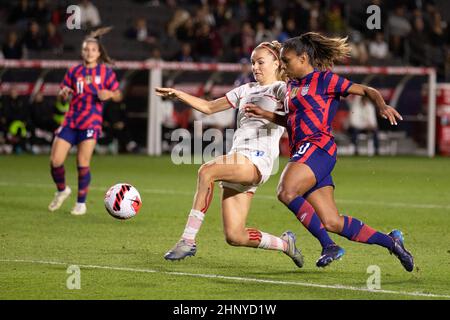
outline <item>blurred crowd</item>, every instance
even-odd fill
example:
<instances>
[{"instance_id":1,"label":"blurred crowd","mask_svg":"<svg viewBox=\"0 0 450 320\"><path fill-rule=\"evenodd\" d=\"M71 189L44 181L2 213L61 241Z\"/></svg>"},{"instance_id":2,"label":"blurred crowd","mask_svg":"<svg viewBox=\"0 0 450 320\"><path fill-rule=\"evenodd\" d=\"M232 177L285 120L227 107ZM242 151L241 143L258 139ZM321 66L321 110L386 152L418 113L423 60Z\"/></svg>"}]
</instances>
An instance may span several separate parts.
<instances>
[{"instance_id":1,"label":"blurred crowd","mask_svg":"<svg viewBox=\"0 0 450 320\"><path fill-rule=\"evenodd\" d=\"M123 14L126 22L115 25L114 36L118 35L125 41L143 45L144 60L149 58L188 62L240 62L248 68L236 81L235 86L252 80L248 58L254 47L263 41L277 40L281 42L308 31L315 31L334 36L347 37L352 50L350 59L341 63L355 65L407 65L436 67L439 81L450 81L450 28L439 7L443 1L433 0L362 0L357 8L351 6L354 1L306 0L128 0L136 8L156 8L152 10L132 11ZM34 58L33 53L44 53L45 59L65 59L68 53L79 50L79 44L70 44L70 33L66 26L68 0L18 0L14 1L0 0L1 51L0 58L9 59L21 59ZM18 96L13 88L7 93L3 93L0 102L0 152L40 151L33 146L50 139L54 129L58 127L67 106L67 102L42 97L39 93L32 96ZM81 10L81 27L85 32L103 25L113 14L107 10L117 10L118 0L74 0ZM128 137L123 123L111 123L105 114L105 144L119 150L133 150L134 146L126 145ZM366 24L369 15L365 9L370 5L377 5L381 10L380 29L369 29ZM131 49L118 45L106 48L113 58L124 59ZM114 119L126 117L125 105L117 105L110 116ZM158 17L162 12L166 12L165 17ZM373 131L373 125L368 125L369 131ZM119 3L123 11L124 2ZM358 133L361 128L352 131Z\"/></svg>"},{"instance_id":2,"label":"blurred crowd","mask_svg":"<svg viewBox=\"0 0 450 320\"><path fill-rule=\"evenodd\" d=\"M51 142L53 138L53 133L62 123L65 114L68 110L69 106L68 102L57 99L48 100L40 93L30 97L19 95L17 88L11 87L8 93L1 96L0 101L0 154L4 153L7 154L14 153L19 154L25 152L39 153L44 152L48 153Z\"/></svg>"},{"instance_id":3,"label":"blurred crowd","mask_svg":"<svg viewBox=\"0 0 450 320\"><path fill-rule=\"evenodd\" d=\"M450 38L448 22L444 20L438 7L433 0L406 0L396 1L370 0L365 2L364 9L373 3L381 8L381 29L371 30L366 25L368 15L365 10L351 8L351 2L323 0L294 0L290 1L256 0L129 0L136 5L162 7L173 14L161 25L157 25L153 16L135 16L129 22L129 26L120 32L124 38L148 44L150 57L167 60L211 62L236 62L249 55L254 47L262 41L276 40L281 41L308 31L317 31L329 35L348 36L353 50L349 64L405 64L429 66L438 66L440 70L448 71ZM27 52L47 50L58 56L64 57L64 25L67 1L29 0L5 1L0 13L5 19L8 33L3 35L2 54L5 59L16 59L27 58ZM86 30L100 26L102 22L101 15L109 15L98 8L94 0L82 0L77 3L81 10L81 27ZM112 57L116 48L109 48Z\"/></svg>"},{"instance_id":4,"label":"blurred crowd","mask_svg":"<svg viewBox=\"0 0 450 320\"><path fill-rule=\"evenodd\" d=\"M65 114L69 108L69 102L59 97L53 98L46 97L39 92L34 95L28 96L19 95L18 89L13 86L8 92L0 97L0 154L22 153L45 154L49 153L55 130L63 123ZM97 152L102 153L137 152L137 145L133 140L129 130L128 120L125 102L117 103L108 100L105 105L103 117L103 130L98 141Z\"/></svg>"},{"instance_id":5,"label":"blurred crowd","mask_svg":"<svg viewBox=\"0 0 450 320\"><path fill-rule=\"evenodd\" d=\"M29 57L29 53L38 52L42 51L50 54L51 58L63 57L65 48L64 36L63 32L67 15L66 11L67 7L65 1L31 0L20 0L18 1L1 1L0 15L3 19L6 33L3 37L2 49L0 56L6 59L25 59ZM83 0L78 3L81 13L81 24L84 29L99 26L101 23L100 16L97 8L88 0Z\"/></svg>"}]
</instances>

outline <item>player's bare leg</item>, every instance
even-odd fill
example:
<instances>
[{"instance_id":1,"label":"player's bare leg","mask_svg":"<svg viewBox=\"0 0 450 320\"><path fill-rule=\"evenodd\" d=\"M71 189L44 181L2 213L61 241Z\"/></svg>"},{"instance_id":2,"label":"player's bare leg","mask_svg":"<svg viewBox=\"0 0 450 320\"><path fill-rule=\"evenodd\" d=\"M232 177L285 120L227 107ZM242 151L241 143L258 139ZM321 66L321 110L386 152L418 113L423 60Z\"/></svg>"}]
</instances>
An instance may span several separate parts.
<instances>
[{"instance_id":1,"label":"player's bare leg","mask_svg":"<svg viewBox=\"0 0 450 320\"><path fill-rule=\"evenodd\" d=\"M299 268L303 266L303 257L300 251L296 247L296 235L289 231L284 232L281 237L274 236L254 228L250 228L246 227L247 218L254 193L242 193L232 189L224 187L222 195L222 211L224 232L227 243L233 246L242 246L281 251L287 254Z\"/></svg>"},{"instance_id":2,"label":"player's bare leg","mask_svg":"<svg viewBox=\"0 0 450 320\"><path fill-rule=\"evenodd\" d=\"M90 172L90 163L95 147L96 143L96 139L88 139L79 143L77 153L77 159L78 181L78 188L77 201L75 205L71 211L71 214L76 215L84 215L87 210L86 203L86 198L91 177Z\"/></svg>"},{"instance_id":3,"label":"player's bare leg","mask_svg":"<svg viewBox=\"0 0 450 320\"><path fill-rule=\"evenodd\" d=\"M197 188L193 203L193 209L201 211L205 213L209 206L212 193L212 185L216 181L224 181L246 185L250 185L258 183L260 181L261 177L260 173L251 161L243 155L236 153L224 156L221 156L202 165L198 172Z\"/></svg>"},{"instance_id":4,"label":"player's bare leg","mask_svg":"<svg viewBox=\"0 0 450 320\"><path fill-rule=\"evenodd\" d=\"M334 188L331 186L327 186L314 191L310 194L307 199L310 204L314 207L316 211L319 216L322 223L327 230L334 233L338 233L341 232L344 226L344 218L339 215L334 199Z\"/></svg>"},{"instance_id":5,"label":"player's bare leg","mask_svg":"<svg viewBox=\"0 0 450 320\"><path fill-rule=\"evenodd\" d=\"M222 208L221 208L223 220L223 229L225 237L227 243L233 246L244 246L257 248L260 242L260 237L257 239L253 237L254 229L246 228L246 223L251 204L254 194L252 193L242 193L224 186L222 193Z\"/></svg>"},{"instance_id":6,"label":"player's bare leg","mask_svg":"<svg viewBox=\"0 0 450 320\"><path fill-rule=\"evenodd\" d=\"M65 184L65 174L64 163L71 148L71 144L65 140L58 137L55 137L54 141L52 146L50 159L51 173L53 179L57 187L57 191L48 207L49 211L54 211L60 208L63 203L71 193L70 187Z\"/></svg>"},{"instance_id":7,"label":"player's bare leg","mask_svg":"<svg viewBox=\"0 0 450 320\"><path fill-rule=\"evenodd\" d=\"M241 154L232 154L218 157L202 165L198 172L197 188L193 202L193 206L189 214L185 228L180 240L172 249L168 251L164 257L168 260L179 260L189 256L195 255L196 251L195 239L203 221L206 212L212 200L215 181L228 181L226 182L245 184L251 185L257 183L261 178L260 174L251 161Z\"/></svg>"},{"instance_id":8,"label":"player's bare leg","mask_svg":"<svg viewBox=\"0 0 450 320\"><path fill-rule=\"evenodd\" d=\"M302 163L289 162L286 166L281 175L279 184L277 189L278 199L286 205L286 206L300 194L301 195L305 193L313 187L316 183L316 179L314 174L312 170L306 165Z\"/></svg>"}]
</instances>

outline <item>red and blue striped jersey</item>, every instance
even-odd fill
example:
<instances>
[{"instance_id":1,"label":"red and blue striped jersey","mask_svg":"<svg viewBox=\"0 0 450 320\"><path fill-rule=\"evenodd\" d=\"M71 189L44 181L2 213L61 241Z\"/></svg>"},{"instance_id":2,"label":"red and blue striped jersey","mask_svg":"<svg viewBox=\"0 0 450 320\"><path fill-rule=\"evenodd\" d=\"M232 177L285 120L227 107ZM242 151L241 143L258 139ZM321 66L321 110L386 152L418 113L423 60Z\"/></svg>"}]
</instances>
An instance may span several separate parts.
<instances>
[{"instance_id":1,"label":"red and blue striped jersey","mask_svg":"<svg viewBox=\"0 0 450 320\"><path fill-rule=\"evenodd\" d=\"M119 84L116 78L114 71L109 67L104 64L99 64L94 68L87 68L82 64L69 68L61 84L61 87L67 86L73 90L73 93L69 109L65 116L63 126L67 126L71 128L84 130L89 129L101 130L103 118L102 116L104 103L98 98L97 91L104 89L114 91L119 88Z\"/></svg>"},{"instance_id":2,"label":"red and blue striped jersey","mask_svg":"<svg viewBox=\"0 0 450 320\"><path fill-rule=\"evenodd\" d=\"M338 108L340 97L348 95L347 91L352 84L352 82L329 71L315 71L298 80L290 80L287 85L287 90L285 104L288 113L287 128L289 134L291 157L304 142L309 142L314 144L326 151L333 156L336 154L336 146L331 131L331 124Z\"/></svg>"}]
</instances>

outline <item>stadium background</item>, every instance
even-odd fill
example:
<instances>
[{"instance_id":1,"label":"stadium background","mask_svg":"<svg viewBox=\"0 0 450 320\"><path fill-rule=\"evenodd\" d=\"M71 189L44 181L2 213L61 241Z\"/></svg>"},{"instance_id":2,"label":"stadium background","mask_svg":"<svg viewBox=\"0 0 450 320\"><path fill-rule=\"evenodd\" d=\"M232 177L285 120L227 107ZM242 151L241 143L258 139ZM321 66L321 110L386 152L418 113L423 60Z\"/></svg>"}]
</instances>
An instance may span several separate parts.
<instances>
[{"instance_id":1,"label":"stadium background","mask_svg":"<svg viewBox=\"0 0 450 320\"><path fill-rule=\"evenodd\" d=\"M126 96L121 104L106 104L104 134L97 149L98 153L132 152L145 153L149 146L147 134L149 102L154 96L148 92L149 73L145 68L136 67L132 62L143 62L147 59L184 62L219 63L238 63L248 59L252 49L261 41L275 39L282 40L309 30L337 36L349 36L353 56L342 64L346 66L407 66L436 68L438 89L437 152L449 153L449 139L448 125L448 104L450 73L448 18L450 3L443 1L209 1L81 1L82 15L81 29L67 30L66 21L69 15L66 11L71 1L24 1L3 1L0 10L0 42L2 46L3 62L0 77L1 106L0 153L48 153L53 131L57 126L68 105L55 99L59 84L69 64L79 59L80 45L84 36L95 27L112 25L115 29L102 39L110 55L119 62L129 61L115 68ZM406 80L395 106L408 121L401 123L399 128L393 128L379 118L380 154L426 154L428 107L426 103L426 77L416 76ZM251 76L241 76L237 64L231 72L192 72L182 69L165 71L161 85L179 87L195 95L211 98L221 96L236 84L250 80ZM167 102L164 107L162 140L162 152L169 152L174 145L170 140L172 129L185 128L193 132L193 121L203 119L206 128L213 127L223 130L234 126L232 115L203 118L181 103ZM397 87L408 76L408 72L397 77L378 74L368 80L371 70L364 74L343 73L354 81L367 83L381 90L386 100L390 103ZM352 154L348 119L351 100L343 100L334 124L334 131L341 154ZM376 3L381 9L381 29L368 30L366 7ZM66 61L62 66L56 63L34 68L23 63L42 59ZM363 134L357 140L365 152L373 154L368 137ZM9 59L19 59L18 64L7 64Z\"/></svg>"},{"instance_id":2,"label":"stadium background","mask_svg":"<svg viewBox=\"0 0 450 320\"><path fill-rule=\"evenodd\" d=\"M65 204L58 213L48 214L47 207L54 191L48 169L48 154L52 133L67 106L54 98L68 62L78 60L81 40L96 24L95 18L80 30L68 30L65 24L68 1L0 1L0 40L4 60L0 60L0 216L0 299L450 299L449 264L449 226L450 194L448 158L439 156L432 159L412 157L425 148L427 107L423 93L427 77L412 77L402 91L406 93L396 107L411 118L390 131L382 121L378 122L381 131L395 133L386 137L400 137L394 150L384 149L380 157L340 157L335 172L336 196L340 211L354 214L386 233L396 226L405 232L407 246L415 254L417 267L412 274L407 274L393 257L380 248L368 247L338 238L348 252L343 260L324 270L319 270L313 265L320 252L318 245L276 199L275 191L279 173L257 191L248 223L279 235L288 227L296 232L306 260L305 269L297 270L283 254L230 247L223 240L218 187L204 226L199 235L199 251L196 257L178 264L168 264L162 257L182 231L194 191L198 165L173 165L170 156L152 157L146 156L149 72L140 64L148 59L180 62L231 63L232 72L220 72L213 77L210 71L167 71L163 76L164 85L173 84L200 96L213 97L224 93L239 78L242 58L246 58L259 39L281 39L313 30L332 35L349 36L354 56L339 67L367 66L430 67L436 70L439 85L436 152L446 154L450 135L446 133L450 101L446 83L450 81L448 52L450 1L212 1L206 6L204 1L90 1L98 10L101 26L114 25L114 30L102 39L109 53L118 63L116 70L126 97L122 104L105 106L105 118L113 123L125 122L119 143L103 136L92 165L93 178L88 199L88 214L78 219L67 212L72 203ZM120 222L107 215L103 206L103 193L119 180L131 183L141 191L143 206L141 213L130 221ZM165 118L163 151L170 152L170 131L185 127L192 132L195 116L187 106L176 103ZM386 45L374 46L373 41L379 31L366 29L366 7L371 4L380 5L382 12L382 32ZM370 83L389 98L404 75L399 77L383 75L373 78ZM379 265L382 272L382 290L369 290L366 285L367 266ZM346 124L349 108L343 101L341 119L335 130L342 151L349 142ZM70 265L79 265L81 269L81 290L68 290L66 282ZM72 155L67 162L67 183L76 186L75 159ZM139 18L144 18L147 32L137 32L133 28ZM368 74L350 75L353 81L365 80ZM223 126L223 116L210 123L211 127ZM31 25L40 32L34 36L26 32ZM15 134L10 133L12 121L17 123ZM21 12L19 4L26 2L29 8ZM11 89L17 93L18 98L11 98ZM110 156L119 152L134 154ZM42 67L42 60L53 62ZM281 158L280 168L287 159ZM140 63L119 64L124 61Z\"/></svg>"}]
</instances>

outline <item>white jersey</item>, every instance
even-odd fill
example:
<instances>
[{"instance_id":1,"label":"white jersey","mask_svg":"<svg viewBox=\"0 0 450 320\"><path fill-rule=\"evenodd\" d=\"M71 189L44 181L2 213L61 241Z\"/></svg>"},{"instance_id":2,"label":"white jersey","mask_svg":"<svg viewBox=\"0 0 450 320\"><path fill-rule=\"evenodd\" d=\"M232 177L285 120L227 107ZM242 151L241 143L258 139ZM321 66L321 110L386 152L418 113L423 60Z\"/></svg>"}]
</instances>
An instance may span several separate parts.
<instances>
[{"instance_id":1,"label":"white jersey","mask_svg":"<svg viewBox=\"0 0 450 320\"><path fill-rule=\"evenodd\" d=\"M273 163L279 154L279 141L284 131L284 128L264 119L258 118L250 118L245 115L244 106L249 103L255 104L268 111L284 114L283 102L285 97L286 87L285 82L278 81L268 85L262 86L255 82L245 84L228 92L226 96L229 102L234 108L238 108L237 125L237 129L233 138L233 144L230 152L240 152L251 158L250 160L255 163L262 175L270 175L272 171ZM258 163L264 163L264 165L258 165Z\"/></svg>"}]
</instances>

